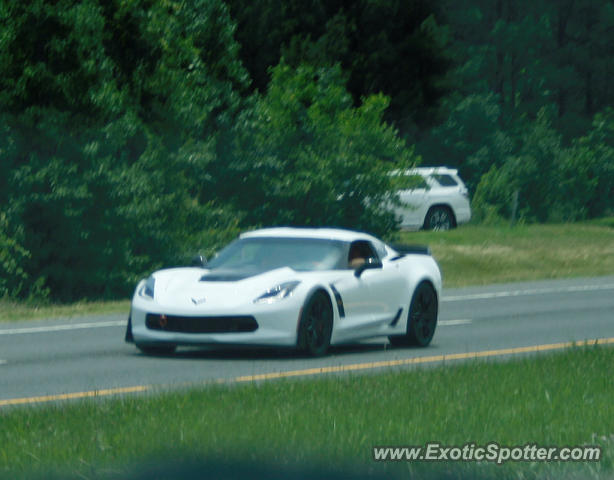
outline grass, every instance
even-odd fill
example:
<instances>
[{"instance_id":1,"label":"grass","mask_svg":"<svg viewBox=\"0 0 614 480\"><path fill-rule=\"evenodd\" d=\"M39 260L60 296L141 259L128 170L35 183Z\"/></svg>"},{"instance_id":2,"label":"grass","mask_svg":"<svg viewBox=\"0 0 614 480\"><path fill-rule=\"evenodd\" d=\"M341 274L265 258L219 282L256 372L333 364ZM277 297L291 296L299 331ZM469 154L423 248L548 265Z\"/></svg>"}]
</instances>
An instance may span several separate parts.
<instances>
[{"instance_id":1,"label":"grass","mask_svg":"<svg viewBox=\"0 0 614 480\"><path fill-rule=\"evenodd\" d=\"M47 478L50 471L62 472L64 478L107 478L141 470L134 462L169 462L176 467L189 459L215 459L238 469L262 462L280 468L299 465L308 469L335 465L359 472L371 472L379 478L406 477L408 472L420 476L433 471L448 478L570 478L606 478L614 475L614 377L608 374L614 362L613 347L577 347L562 353L503 361L475 361L431 368L393 371L384 374L300 379L239 385L215 385L187 391L0 410L0 478ZM602 459L599 463L567 464L509 462L504 465L447 463L375 463L372 459L372 445L421 445L432 440L445 445L462 445L470 441L482 446L494 441L507 446L534 443L545 446L602 445Z\"/></svg>"},{"instance_id":2,"label":"grass","mask_svg":"<svg viewBox=\"0 0 614 480\"><path fill-rule=\"evenodd\" d=\"M399 234L402 243L430 245L434 255L442 269L445 287L449 288L473 285L484 285L496 283L612 274L614 270L614 217L594 221L571 224L500 226L467 225L448 232L406 232ZM28 304L0 301L0 322L60 317L70 317L99 314L126 313L129 309L129 299L110 302L81 302L65 305Z\"/></svg>"},{"instance_id":3,"label":"grass","mask_svg":"<svg viewBox=\"0 0 614 480\"><path fill-rule=\"evenodd\" d=\"M124 300L114 301L80 302L62 305L60 304L49 304L21 303L3 300L5 301L0 301L0 322L5 322L54 318L66 318L90 315L103 315L117 313L128 313L130 306L130 300Z\"/></svg>"},{"instance_id":4,"label":"grass","mask_svg":"<svg viewBox=\"0 0 614 480\"><path fill-rule=\"evenodd\" d=\"M443 272L444 288L520 281L606 275L614 273L614 217L597 221L569 224L501 226L495 227L489 226L469 225L447 232L404 232L399 236L402 243L417 243L429 245Z\"/></svg>"}]
</instances>

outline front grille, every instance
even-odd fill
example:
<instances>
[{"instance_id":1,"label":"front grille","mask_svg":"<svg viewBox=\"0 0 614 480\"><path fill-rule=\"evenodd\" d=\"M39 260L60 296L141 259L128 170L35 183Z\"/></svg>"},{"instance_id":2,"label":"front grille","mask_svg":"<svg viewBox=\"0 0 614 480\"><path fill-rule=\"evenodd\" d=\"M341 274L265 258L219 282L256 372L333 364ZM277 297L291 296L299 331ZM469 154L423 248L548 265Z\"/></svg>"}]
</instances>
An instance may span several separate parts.
<instances>
[{"instance_id":1,"label":"front grille","mask_svg":"<svg viewBox=\"0 0 614 480\"><path fill-rule=\"evenodd\" d=\"M228 333L253 332L258 328L258 324L253 316L228 316L188 317L157 314L147 314L146 319L146 327L153 330L183 333Z\"/></svg>"}]
</instances>

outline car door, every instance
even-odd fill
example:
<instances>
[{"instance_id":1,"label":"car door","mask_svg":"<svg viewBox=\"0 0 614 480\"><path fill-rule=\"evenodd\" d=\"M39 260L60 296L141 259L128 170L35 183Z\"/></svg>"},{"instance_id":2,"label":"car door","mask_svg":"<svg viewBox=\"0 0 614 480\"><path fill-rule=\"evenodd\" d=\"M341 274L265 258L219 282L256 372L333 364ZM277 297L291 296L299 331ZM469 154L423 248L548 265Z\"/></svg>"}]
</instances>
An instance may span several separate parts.
<instances>
[{"instance_id":1,"label":"car door","mask_svg":"<svg viewBox=\"0 0 614 480\"><path fill-rule=\"evenodd\" d=\"M407 181L411 184L411 188L405 188L398 191L399 198L403 205L396 209L395 213L401 217L401 227L421 227L424 220L425 209L427 204L427 196L428 186L423 176L417 174L408 176Z\"/></svg>"},{"instance_id":2,"label":"car door","mask_svg":"<svg viewBox=\"0 0 614 480\"><path fill-rule=\"evenodd\" d=\"M344 315L340 320L338 328L344 336L350 337L367 336L377 332L383 323L389 323L393 321L399 309L403 283L398 268L388 262L382 264L379 256L371 242L363 240L359 240L350 246L350 257L353 246L358 246L365 256L365 261L370 261L374 264L383 265L379 268L367 268L360 275L356 275L356 267L350 269L349 265L352 259L348 257L348 269L331 285L338 296L337 301L341 301Z\"/></svg>"}]
</instances>

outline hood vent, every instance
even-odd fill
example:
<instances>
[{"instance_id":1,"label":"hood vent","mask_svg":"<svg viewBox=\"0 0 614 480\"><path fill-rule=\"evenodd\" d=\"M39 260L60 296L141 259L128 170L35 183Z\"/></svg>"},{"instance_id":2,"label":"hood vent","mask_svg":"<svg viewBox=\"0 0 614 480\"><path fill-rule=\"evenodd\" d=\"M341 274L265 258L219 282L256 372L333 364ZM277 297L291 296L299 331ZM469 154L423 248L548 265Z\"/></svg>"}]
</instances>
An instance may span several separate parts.
<instances>
[{"instance_id":1,"label":"hood vent","mask_svg":"<svg viewBox=\"0 0 614 480\"><path fill-rule=\"evenodd\" d=\"M200 279L201 282L234 282L238 281L254 276L264 273L263 271L259 271L235 270L213 270L208 273L204 274Z\"/></svg>"}]
</instances>

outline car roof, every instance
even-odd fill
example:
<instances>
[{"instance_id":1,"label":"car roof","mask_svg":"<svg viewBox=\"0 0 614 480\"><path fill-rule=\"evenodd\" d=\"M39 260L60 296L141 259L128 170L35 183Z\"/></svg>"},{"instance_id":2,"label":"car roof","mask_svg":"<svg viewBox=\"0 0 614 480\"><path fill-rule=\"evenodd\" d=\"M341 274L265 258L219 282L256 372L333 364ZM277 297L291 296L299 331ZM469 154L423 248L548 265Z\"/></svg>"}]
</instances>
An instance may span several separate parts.
<instances>
[{"instance_id":1,"label":"car roof","mask_svg":"<svg viewBox=\"0 0 614 480\"><path fill-rule=\"evenodd\" d=\"M376 238L366 233L337 228L322 228L300 227L276 227L272 228L265 228L248 232L242 233L239 238L273 237L294 238L304 238L325 239L338 240L346 242L361 240L378 241Z\"/></svg>"},{"instance_id":2,"label":"car roof","mask_svg":"<svg viewBox=\"0 0 614 480\"><path fill-rule=\"evenodd\" d=\"M458 171L457 169L454 169L443 166L438 167L419 167L412 169L406 171L406 174L413 175L413 174L428 175L437 174L446 175L444 174L453 175L457 175Z\"/></svg>"},{"instance_id":3,"label":"car roof","mask_svg":"<svg viewBox=\"0 0 614 480\"><path fill-rule=\"evenodd\" d=\"M389 173L392 175L397 175L401 174L408 175L419 175L426 176L435 174L446 175L457 175L459 170L443 166L438 167L418 167L402 171L398 170L394 170Z\"/></svg>"}]
</instances>

